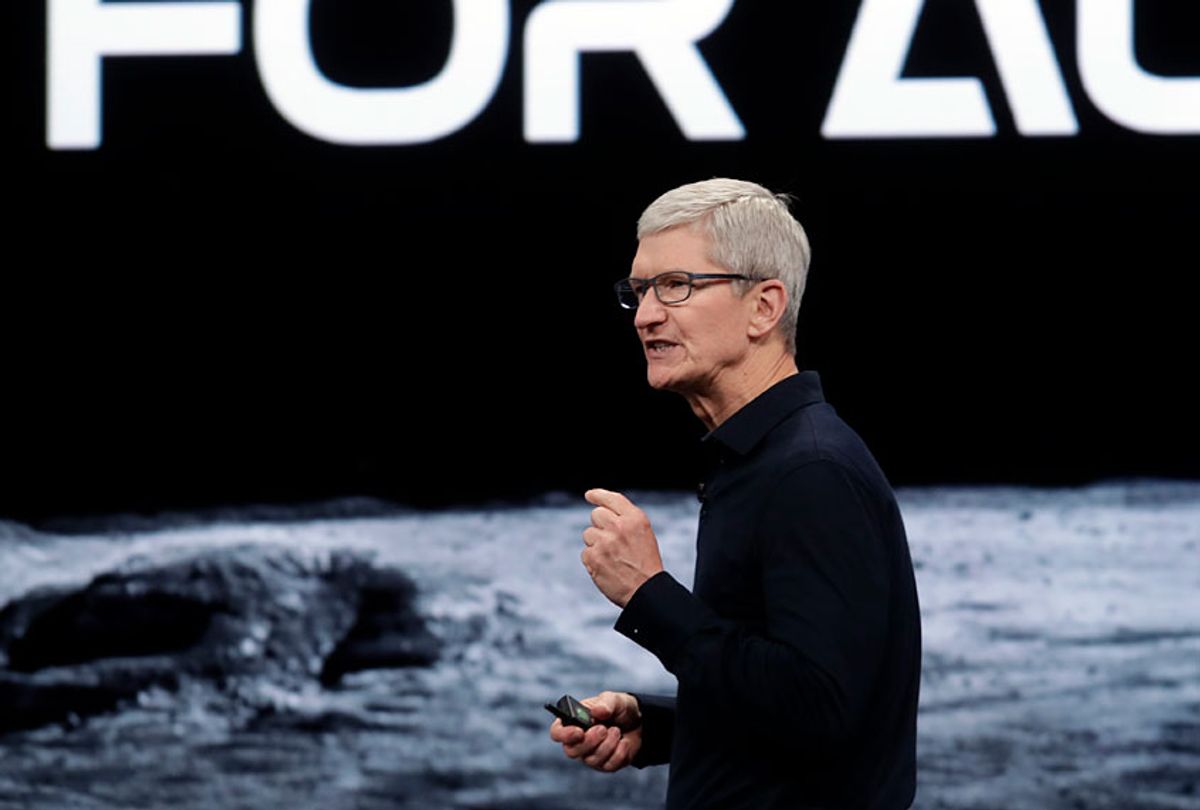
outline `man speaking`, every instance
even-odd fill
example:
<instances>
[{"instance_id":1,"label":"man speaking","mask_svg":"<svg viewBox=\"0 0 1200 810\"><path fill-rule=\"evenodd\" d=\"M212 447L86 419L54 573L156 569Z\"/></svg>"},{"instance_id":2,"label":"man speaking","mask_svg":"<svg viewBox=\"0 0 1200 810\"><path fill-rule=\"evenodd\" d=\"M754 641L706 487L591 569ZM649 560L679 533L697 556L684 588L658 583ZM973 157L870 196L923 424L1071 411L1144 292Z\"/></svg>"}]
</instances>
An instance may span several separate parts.
<instances>
[{"instance_id":1,"label":"man speaking","mask_svg":"<svg viewBox=\"0 0 1200 810\"><path fill-rule=\"evenodd\" d=\"M808 239L782 198L751 182L716 179L675 188L652 203L638 221L639 244L630 276L615 285L620 305L633 311L651 387L680 393L709 430L702 443L705 457L694 585L690 592L663 569L654 530L644 512L620 493L595 488L584 495L594 506L581 560L599 590L622 609L615 629L657 656L678 681L676 698L608 692L584 700L597 723L586 731L554 721L550 734L567 756L603 772L670 762L667 808L888 808L908 808L914 799L916 722L920 667L920 620L912 566L901 516L888 482L863 442L825 402L816 372L799 372L794 359L796 323L809 260Z\"/></svg>"}]
</instances>

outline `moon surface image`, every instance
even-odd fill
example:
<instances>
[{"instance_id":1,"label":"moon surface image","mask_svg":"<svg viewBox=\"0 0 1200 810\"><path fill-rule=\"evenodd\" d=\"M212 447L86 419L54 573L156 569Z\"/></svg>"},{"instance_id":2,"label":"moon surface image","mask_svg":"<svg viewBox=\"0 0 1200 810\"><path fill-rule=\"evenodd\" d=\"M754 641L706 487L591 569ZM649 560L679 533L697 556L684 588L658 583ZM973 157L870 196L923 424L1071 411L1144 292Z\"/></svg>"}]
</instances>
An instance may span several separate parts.
<instances>
[{"instance_id":1,"label":"moon surface image","mask_svg":"<svg viewBox=\"0 0 1200 810\"><path fill-rule=\"evenodd\" d=\"M594 588L578 558L590 509L581 496L553 494L531 505L421 512L350 500L308 508L238 509L154 518L115 517L39 530L0 521L0 808L444 808L560 810L662 807L667 783L664 767L599 774L567 759L549 737L545 703L608 689L672 693L673 680L655 658L611 629L619 611ZM918 728L918 808L1089 808L1179 810L1200 808L1200 483L1137 480L1076 489L928 488L899 491L923 610L923 670ZM691 583L698 504L691 494L631 492L656 527L666 568L685 584Z\"/></svg>"}]
</instances>

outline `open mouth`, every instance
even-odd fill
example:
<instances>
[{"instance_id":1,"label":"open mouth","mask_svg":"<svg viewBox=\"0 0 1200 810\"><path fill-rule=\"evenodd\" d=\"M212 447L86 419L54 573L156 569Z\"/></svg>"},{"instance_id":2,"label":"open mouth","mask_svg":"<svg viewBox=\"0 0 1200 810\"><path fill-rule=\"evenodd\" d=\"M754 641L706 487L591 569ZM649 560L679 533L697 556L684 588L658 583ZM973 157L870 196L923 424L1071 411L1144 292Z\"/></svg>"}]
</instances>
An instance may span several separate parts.
<instances>
[{"instance_id":1,"label":"open mouth","mask_svg":"<svg viewBox=\"0 0 1200 810\"><path fill-rule=\"evenodd\" d=\"M645 348L648 356L658 356L663 354L678 345L669 341L659 340L650 340L645 342Z\"/></svg>"}]
</instances>

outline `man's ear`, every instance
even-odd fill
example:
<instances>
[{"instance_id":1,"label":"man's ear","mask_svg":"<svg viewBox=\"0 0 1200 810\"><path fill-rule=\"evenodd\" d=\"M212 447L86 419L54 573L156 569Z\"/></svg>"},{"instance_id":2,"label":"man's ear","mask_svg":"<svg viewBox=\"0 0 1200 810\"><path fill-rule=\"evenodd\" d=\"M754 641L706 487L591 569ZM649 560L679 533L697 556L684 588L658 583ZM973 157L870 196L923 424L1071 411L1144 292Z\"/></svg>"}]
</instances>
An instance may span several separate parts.
<instances>
[{"instance_id":1,"label":"man's ear","mask_svg":"<svg viewBox=\"0 0 1200 810\"><path fill-rule=\"evenodd\" d=\"M788 299L787 291L781 280L770 279L758 283L756 289L751 293L753 309L747 332L751 338L761 338L770 332L783 316L786 310Z\"/></svg>"}]
</instances>

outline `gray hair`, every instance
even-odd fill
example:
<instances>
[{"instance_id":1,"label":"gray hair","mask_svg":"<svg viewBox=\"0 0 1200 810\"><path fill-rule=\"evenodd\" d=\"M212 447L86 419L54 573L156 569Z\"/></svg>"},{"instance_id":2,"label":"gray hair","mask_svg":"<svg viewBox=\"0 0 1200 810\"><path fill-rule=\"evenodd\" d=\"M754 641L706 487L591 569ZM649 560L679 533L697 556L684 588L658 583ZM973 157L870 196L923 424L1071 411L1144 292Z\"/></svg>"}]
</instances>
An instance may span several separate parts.
<instances>
[{"instance_id":1,"label":"gray hair","mask_svg":"<svg viewBox=\"0 0 1200 810\"><path fill-rule=\"evenodd\" d=\"M783 282L788 296L788 306L778 325L791 353L796 351L796 327L810 259L810 246L804 229L790 213L788 196L774 193L756 183L724 178L717 178L684 185L667 192L650 204L639 218L637 232L638 239L680 226L690 226L707 236L710 244L710 260L732 272L751 276L756 279L777 279ZM748 283L738 282L744 292L750 288Z\"/></svg>"}]
</instances>

